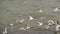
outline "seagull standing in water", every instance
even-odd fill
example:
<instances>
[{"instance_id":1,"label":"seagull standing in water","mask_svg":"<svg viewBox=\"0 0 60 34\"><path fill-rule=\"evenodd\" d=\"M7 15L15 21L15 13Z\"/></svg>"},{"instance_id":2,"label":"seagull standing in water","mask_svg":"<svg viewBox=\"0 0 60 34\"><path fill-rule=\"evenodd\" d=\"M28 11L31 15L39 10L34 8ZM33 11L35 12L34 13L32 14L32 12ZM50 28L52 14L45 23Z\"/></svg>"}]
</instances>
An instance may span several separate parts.
<instances>
[{"instance_id":1,"label":"seagull standing in water","mask_svg":"<svg viewBox=\"0 0 60 34\"><path fill-rule=\"evenodd\" d=\"M55 24L53 20L48 20L48 25L45 25L46 30L47 29L51 26Z\"/></svg>"},{"instance_id":2,"label":"seagull standing in water","mask_svg":"<svg viewBox=\"0 0 60 34\"><path fill-rule=\"evenodd\" d=\"M54 11L60 11L60 8L55 8Z\"/></svg>"},{"instance_id":3,"label":"seagull standing in water","mask_svg":"<svg viewBox=\"0 0 60 34\"><path fill-rule=\"evenodd\" d=\"M21 18L20 23L24 22L24 19L22 19Z\"/></svg>"},{"instance_id":4,"label":"seagull standing in water","mask_svg":"<svg viewBox=\"0 0 60 34\"><path fill-rule=\"evenodd\" d=\"M53 20L49 20L48 23L49 26L55 24Z\"/></svg>"},{"instance_id":5,"label":"seagull standing in water","mask_svg":"<svg viewBox=\"0 0 60 34\"><path fill-rule=\"evenodd\" d=\"M38 9L40 13L44 10L42 10L38 8Z\"/></svg>"},{"instance_id":6,"label":"seagull standing in water","mask_svg":"<svg viewBox=\"0 0 60 34\"><path fill-rule=\"evenodd\" d=\"M32 20L35 19L31 16L29 16L29 20Z\"/></svg>"},{"instance_id":7,"label":"seagull standing in water","mask_svg":"<svg viewBox=\"0 0 60 34\"><path fill-rule=\"evenodd\" d=\"M13 24L10 24L10 26L13 26Z\"/></svg>"},{"instance_id":8,"label":"seagull standing in water","mask_svg":"<svg viewBox=\"0 0 60 34\"><path fill-rule=\"evenodd\" d=\"M31 26L27 25L26 29L29 29L30 27Z\"/></svg>"},{"instance_id":9,"label":"seagull standing in water","mask_svg":"<svg viewBox=\"0 0 60 34\"><path fill-rule=\"evenodd\" d=\"M5 32L4 30L3 34L7 34L7 28L5 28Z\"/></svg>"},{"instance_id":10,"label":"seagull standing in water","mask_svg":"<svg viewBox=\"0 0 60 34\"><path fill-rule=\"evenodd\" d=\"M44 10L39 10L39 12L42 12Z\"/></svg>"},{"instance_id":11,"label":"seagull standing in water","mask_svg":"<svg viewBox=\"0 0 60 34\"><path fill-rule=\"evenodd\" d=\"M56 31L59 31L59 28L60 26L57 21L55 21L56 25Z\"/></svg>"},{"instance_id":12,"label":"seagull standing in water","mask_svg":"<svg viewBox=\"0 0 60 34\"><path fill-rule=\"evenodd\" d=\"M44 25L44 28L47 29L49 28L49 25ZM40 27L41 26L44 24L42 22L38 22Z\"/></svg>"},{"instance_id":13,"label":"seagull standing in water","mask_svg":"<svg viewBox=\"0 0 60 34\"><path fill-rule=\"evenodd\" d=\"M11 23L10 25L12 30L13 29L13 25L15 24Z\"/></svg>"},{"instance_id":14,"label":"seagull standing in water","mask_svg":"<svg viewBox=\"0 0 60 34\"><path fill-rule=\"evenodd\" d=\"M44 24L42 22L38 22L39 26L42 26Z\"/></svg>"}]
</instances>

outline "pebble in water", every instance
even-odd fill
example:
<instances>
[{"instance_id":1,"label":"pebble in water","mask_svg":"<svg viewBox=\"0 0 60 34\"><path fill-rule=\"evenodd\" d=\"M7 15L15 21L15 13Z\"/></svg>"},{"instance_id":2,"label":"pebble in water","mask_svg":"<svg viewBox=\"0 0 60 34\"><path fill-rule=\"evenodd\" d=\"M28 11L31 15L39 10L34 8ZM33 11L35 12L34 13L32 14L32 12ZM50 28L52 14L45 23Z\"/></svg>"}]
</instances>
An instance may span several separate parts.
<instances>
[{"instance_id":1,"label":"pebble in water","mask_svg":"<svg viewBox=\"0 0 60 34\"><path fill-rule=\"evenodd\" d=\"M48 25L52 25L55 24L53 20L49 20L48 23Z\"/></svg>"},{"instance_id":2,"label":"pebble in water","mask_svg":"<svg viewBox=\"0 0 60 34\"><path fill-rule=\"evenodd\" d=\"M20 30L24 30L25 31L27 30L23 27L22 27L20 28L18 29Z\"/></svg>"},{"instance_id":3,"label":"pebble in water","mask_svg":"<svg viewBox=\"0 0 60 34\"><path fill-rule=\"evenodd\" d=\"M32 20L35 19L31 16L29 16L29 20Z\"/></svg>"},{"instance_id":4,"label":"pebble in water","mask_svg":"<svg viewBox=\"0 0 60 34\"><path fill-rule=\"evenodd\" d=\"M44 11L42 10L38 8L39 12L40 12Z\"/></svg>"}]
</instances>

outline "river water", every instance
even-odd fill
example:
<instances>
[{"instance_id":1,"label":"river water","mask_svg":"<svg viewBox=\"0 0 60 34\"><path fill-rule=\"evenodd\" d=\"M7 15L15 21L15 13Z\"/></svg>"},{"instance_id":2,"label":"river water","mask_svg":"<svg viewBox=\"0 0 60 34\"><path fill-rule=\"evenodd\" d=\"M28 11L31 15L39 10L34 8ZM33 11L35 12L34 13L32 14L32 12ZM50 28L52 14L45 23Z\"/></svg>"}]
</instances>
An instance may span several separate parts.
<instances>
[{"instance_id":1,"label":"river water","mask_svg":"<svg viewBox=\"0 0 60 34\"><path fill-rule=\"evenodd\" d=\"M60 11L54 12L53 10L56 8L60 8L60 0L0 0L0 28L1 26L0 30L1 34L3 32L5 27L7 27L10 32L11 28L9 24L14 23L13 30L12 31L16 30L14 29L19 30L17 29L21 27L21 26L25 27L25 24L27 24L36 28L38 28L37 24L38 25L36 22L37 21L48 22L46 21L50 19L42 20L39 20L40 17L49 17L51 19L56 20L59 22L60 22ZM16 23L14 22L18 19L26 19L26 20L22 25L18 23ZM29 21L28 18L29 20L29 16L31 16L35 18L33 21ZM55 26L52 26L52 30L50 27L50 30L55 31ZM39 13L38 10L39 12L38 8L39 9L43 10L43 12ZM16 32L15 31L15 33L16 33ZM18 32L18 34L19 34L19 33ZM59 24L60 24L60 23L59 23Z\"/></svg>"}]
</instances>

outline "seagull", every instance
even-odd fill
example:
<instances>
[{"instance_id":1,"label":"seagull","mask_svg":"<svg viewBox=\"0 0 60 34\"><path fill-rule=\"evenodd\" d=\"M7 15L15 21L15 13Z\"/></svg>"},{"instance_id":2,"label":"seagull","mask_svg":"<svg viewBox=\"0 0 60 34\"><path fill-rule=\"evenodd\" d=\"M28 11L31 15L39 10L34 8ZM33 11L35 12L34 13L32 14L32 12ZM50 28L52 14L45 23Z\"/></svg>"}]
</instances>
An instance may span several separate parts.
<instances>
[{"instance_id":1,"label":"seagull","mask_svg":"<svg viewBox=\"0 0 60 34\"><path fill-rule=\"evenodd\" d=\"M24 22L24 19L22 19L21 18L20 23Z\"/></svg>"},{"instance_id":2,"label":"seagull","mask_svg":"<svg viewBox=\"0 0 60 34\"><path fill-rule=\"evenodd\" d=\"M60 9L60 8L56 8L55 7L54 11L60 11L59 9Z\"/></svg>"},{"instance_id":3,"label":"seagull","mask_svg":"<svg viewBox=\"0 0 60 34\"><path fill-rule=\"evenodd\" d=\"M7 33L7 28L4 29L6 30L2 33L5 34Z\"/></svg>"},{"instance_id":4,"label":"seagull","mask_svg":"<svg viewBox=\"0 0 60 34\"><path fill-rule=\"evenodd\" d=\"M56 27L56 31L60 31L59 30L60 25L57 25Z\"/></svg>"},{"instance_id":5,"label":"seagull","mask_svg":"<svg viewBox=\"0 0 60 34\"><path fill-rule=\"evenodd\" d=\"M10 24L10 26L13 26L13 24Z\"/></svg>"},{"instance_id":6,"label":"seagull","mask_svg":"<svg viewBox=\"0 0 60 34\"><path fill-rule=\"evenodd\" d=\"M53 20L49 20L48 23L48 25L52 25L55 24Z\"/></svg>"},{"instance_id":7,"label":"seagull","mask_svg":"<svg viewBox=\"0 0 60 34\"><path fill-rule=\"evenodd\" d=\"M42 12L44 10L39 10L39 12Z\"/></svg>"},{"instance_id":8,"label":"seagull","mask_svg":"<svg viewBox=\"0 0 60 34\"><path fill-rule=\"evenodd\" d=\"M44 11L42 10L38 8L39 12L40 12Z\"/></svg>"},{"instance_id":9,"label":"seagull","mask_svg":"<svg viewBox=\"0 0 60 34\"><path fill-rule=\"evenodd\" d=\"M31 16L29 16L29 20L32 20L35 19Z\"/></svg>"},{"instance_id":10,"label":"seagull","mask_svg":"<svg viewBox=\"0 0 60 34\"><path fill-rule=\"evenodd\" d=\"M7 33L7 28L5 28L5 33Z\"/></svg>"},{"instance_id":11,"label":"seagull","mask_svg":"<svg viewBox=\"0 0 60 34\"><path fill-rule=\"evenodd\" d=\"M22 27L20 28L18 29L20 30L24 30L25 31L27 30L23 27Z\"/></svg>"},{"instance_id":12,"label":"seagull","mask_svg":"<svg viewBox=\"0 0 60 34\"><path fill-rule=\"evenodd\" d=\"M56 31L59 31L59 28L60 26L57 21L55 21L56 27Z\"/></svg>"},{"instance_id":13,"label":"seagull","mask_svg":"<svg viewBox=\"0 0 60 34\"><path fill-rule=\"evenodd\" d=\"M44 24L42 22L38 22L39 26L42 26Z\"/></svg>"},{"instance_id":14,"label":"seagull","mask_svg":"<svg viewBox=\"0 0 60 34\"><path fill-rule=\"evenodd\" d=\"M58 11L58 8L55 8L54 11Z\"/></svg>"},{"instance_id":15,"label":"seagull","mask_svg":"<svg viewBox=\"0 0 60 34\"><path fill-rule=\"evenodd\" d=\"M31 27L27 25L26 29L29 29Z\"/></svg>"}]
</instances>

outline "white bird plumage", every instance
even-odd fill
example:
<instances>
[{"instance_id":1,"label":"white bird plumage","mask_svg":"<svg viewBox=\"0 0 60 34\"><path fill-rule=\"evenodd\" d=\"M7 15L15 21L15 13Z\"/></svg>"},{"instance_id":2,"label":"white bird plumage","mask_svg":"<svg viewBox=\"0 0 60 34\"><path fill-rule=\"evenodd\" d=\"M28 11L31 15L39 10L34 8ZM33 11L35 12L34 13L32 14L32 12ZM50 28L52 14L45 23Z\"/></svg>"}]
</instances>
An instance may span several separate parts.
<instances>
[{"instance_id":1,"label":"white bird plumage","mask_svg":"<svg viewBox=\"0 0 60 34\"><path fill-rule=\"evenodd\" d=\"M54 11L58 11L58 8L55 8Z\"/></svg>"},{"instance_id":2,"label":"white bird plumage","mask_svg":"<svg viewBox=\"0 0 60 34\"><path fill-rule=\"evenodd\" d=\"M24 19L22 19L21 18L20 23L24 22Z\"/></svg>"},{"instance_id":3,"label":"white bird plumage","mask_svg":"<svg viewBox=\"0 0 60 34\"><path fill-rule=\"evenodd\" d=\"M13 26L13 23L11 23L10 26Z\"/></svg>"},{"instance_id":4,"label":"white bird plumage","mask_svg":"<svg viewBox=\"0 0 60 34\"><path fill-rule=\"evenodd\" d=\"M48 20L48 25L51 25L55 24L53 20Z\"/></svg>"},{"instance_id":5,"label":"white bird plumage","mask_svg":"<svg viewBox=\"0 0 60 34\"><path fill-rule=\"evenodd\" d=\"M42 22L38 22L39 26L42 26L44 24Z\"/></svg>"},{"instance_id":6,"label":"white bird plumage","mask_svg":"<svg viewBox=\"0 0 60 34\"><path fill-rule=\"evenodd\" d=\"M7 33L7 28L5 26L5 31L2 33L5 34Z\"/></svg>"},{"instance_id":7,"label":"white bird plumage","mask_svg":"<svg viewBox=\"0 0 60 34\"><path fill-rule=\"evenodd\" d=\"M5 33L7 33L7 28L5 28Z\"/></svg>"},{"instance_id":8,"label":"white bird plumage","mask_svg":"<svg viewBox=\"0 0 60 34\"><path fill-rule=\"evenodd\" d=\"M42 12L44 10L39 10L39 12Z\"/></svg>"},{"instance_id":9,"label":"white bird plumage","mask_svg":"<svg viewBox=\"0 0 60 34\"><path fill-rule=\"evenodd\" d=\"M56 31L60 31L59 30L60 25L56 22L58 21L55 21L56 27Z\"/></svg>"},{"instance_id":10,"label":"white bird plumage","mask_svg":"<svg viewBox=\"0 0 60 34\"><path fill-rule=\"evenodd\" d=\"M60 8L55 8L54 11L60 11Z\"/></svg>"},{"instance_id":11,"label":"white bird plumage","mask_svg":"<svg viewBox=\"0 0 60 34\"><path fill-rule=\"evenodd\" d=\"M60 31L59 30L60 25L57 25L56 27L56 31Z\"/></svg>"},{"instance_id":12,"label":"white bird plumage","mask_svg":"<svg viewBox=\"0 0 60 34\"><path fill-rule=\"evenodd\" d=\"M26 29L29 29L30 27L31 26L27 25Z\"/></svg>"},{"instance_id":13,"label":"white bird plumage","mask_svg":"<svg viewBox=\"0 0 60 34\"><path fill-rule=\"evenodd\" d=\"M29 16L29 20L32 20L35 19L31 16Z\"/></svg>"}]
</instances>

